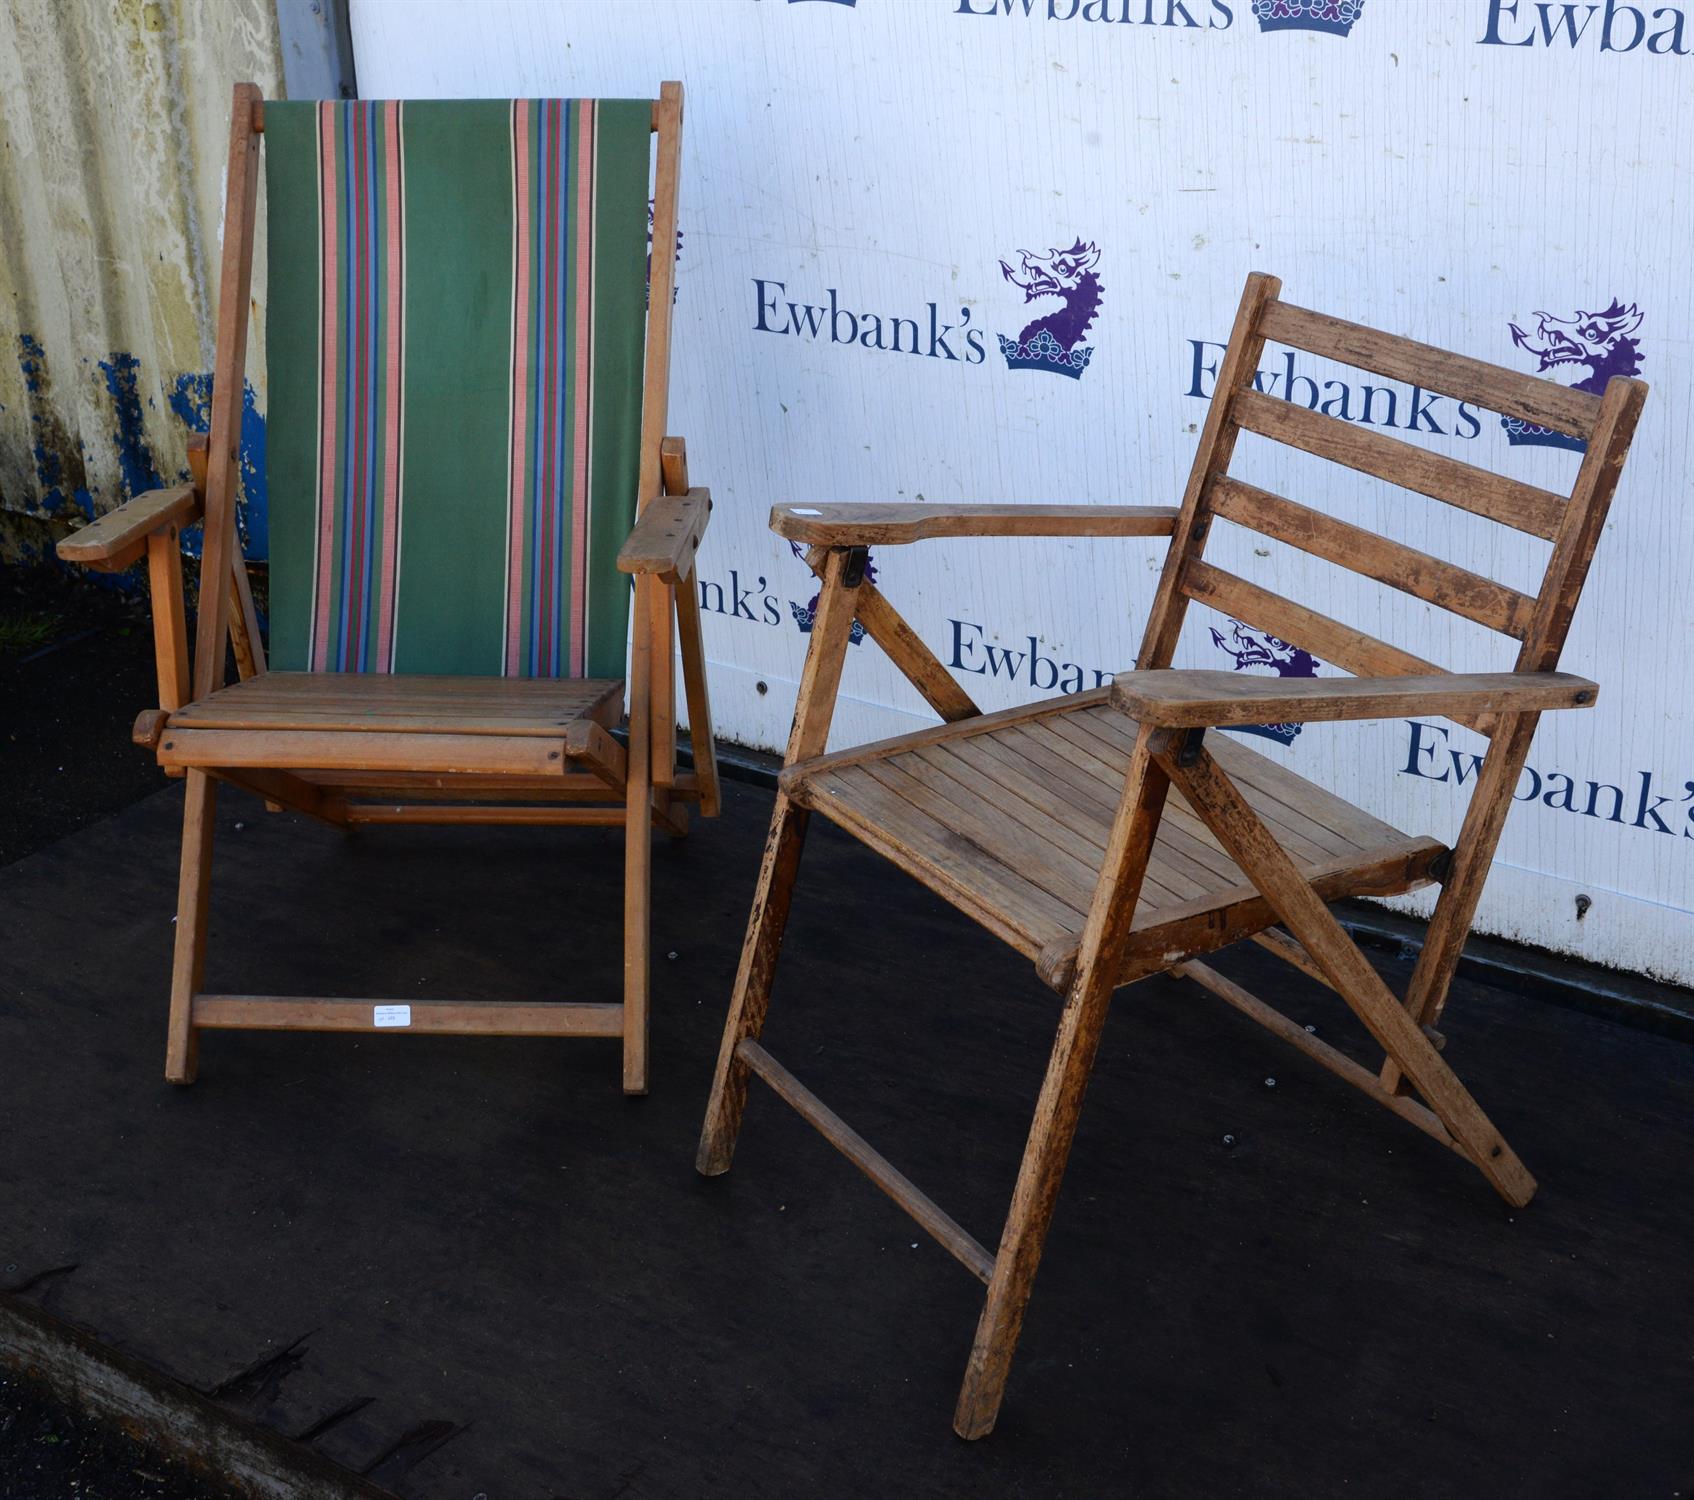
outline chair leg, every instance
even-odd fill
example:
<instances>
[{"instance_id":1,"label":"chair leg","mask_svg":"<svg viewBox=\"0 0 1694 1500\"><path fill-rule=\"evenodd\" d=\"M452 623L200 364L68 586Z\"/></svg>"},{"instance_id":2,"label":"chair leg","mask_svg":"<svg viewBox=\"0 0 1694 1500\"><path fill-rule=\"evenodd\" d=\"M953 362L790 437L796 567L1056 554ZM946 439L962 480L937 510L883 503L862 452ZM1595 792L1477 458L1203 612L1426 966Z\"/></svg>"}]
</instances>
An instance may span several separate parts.
<instances>
[{"instance_id":1,"label":"chair leg","mask_svg":"<svg viewBox=\"0 0 1694 1500\"><path fill-rule=\"evenodd\" d=\"M656 809L652 781L650 730L651 718L652 644L644 625L648 579L637 579L635 604L636 632L632 645L629 690L629 729L625 789L625 861L623 1039L623 1092L639 1096L648 1092L648 1044L649 1040L651 861L652 825Z\"/></svg>"},{"instance_id":2,"label":"chair leg","mask_svg":"<svg viewBox=\"0 0 1694 1500\"><path fill-rule=\"evenodd\" d=\"M1087 994L1078 982L1073 989L1047 1069L996 1260L955 1411L954 1428L959 1437L972 1440L986 1436L994 1426L1079 1117L1111 992L1110 983L1091 985Z\"/></svg>"},{"instance_id":3,"label":"chair leg","mask_svg":"<svg viewBox=\"0 0 1694 1500\"><path fill-rule=\"evenodd\" d=\"M1151 733L1143 727L1138 734L1079 952L1079 960L1049 1061L954 1416L955 1433L971 1441L985 1436L993 1429L1076 1129L1168 789L1166 774L1150 760Z\"/></svg>"},{"instance_id":4,"label":"chair leg","mask_svg":"<svg viewBox=\"0 0 1694 1500\"><path fill-rule=\"evenodd\" d=\"M767 1013L774 970L786 925L809 813L779 794L775 805L698 1150L696 1168L704 1176L719 1176L730 1168L747 1094L748 1067L735 1051L742 1041L759 1036Z\"/></svg>"},{"instance_id":5,"label":"chair leg","mask_svg":"<svg viewBox=\"0 0 1694 1500\"><path fill-rule=\"evenodd\" d=\"M185 808L165 1074L170 1083L186 1085L194 1081L197 1070L197 1033L192 1021L193 998L202 988L217 784L206 771L191 768L186 775Z\"/></svg>"},{"instance_id":6,"label":"chair leg","mask_svg":"<svg viewBox=\"0 0 1694 1500\"><path fill-rule=\"evenodd\" d=\"M648 1093L648 1044L649 1038L651 813L631 798L626 817L626 854L624 920L624 959L623 1092L638 1095Z\"/></svg>"}]
</instances>

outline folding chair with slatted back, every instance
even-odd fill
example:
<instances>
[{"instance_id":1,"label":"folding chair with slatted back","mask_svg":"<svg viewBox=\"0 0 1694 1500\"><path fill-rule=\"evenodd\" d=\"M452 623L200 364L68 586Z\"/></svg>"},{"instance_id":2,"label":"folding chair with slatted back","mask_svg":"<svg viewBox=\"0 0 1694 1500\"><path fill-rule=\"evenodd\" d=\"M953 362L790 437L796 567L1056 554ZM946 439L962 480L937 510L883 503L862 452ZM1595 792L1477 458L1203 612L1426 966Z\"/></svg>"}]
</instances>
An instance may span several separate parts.
<instances>
[{"instance_id":1,"label":"folding chair with slatted back","mask_svg":"<svg viewBox=\"0 0 1694 1500\"><path fill-rule=\"evenodd\" d=\"M190 453L196 482L138 497L65 541L62 557L109 570L149 557L161 704L138 719L136 735L187 788L166 1073L176 1083L194 1079L198 1032L215 1027L591 1036L622 1039L624 1090L647 1090L649 868L652 827L683 833L689 803L714 816L720 803L692 567L711 501L688 483L683 443L665 437L674 257L648 254L649 196L654 244L675 244L682 88L666 82L657 100L263 102L252 84L235 87L210 441ZM224 781L343 829L378 822L622 827L626 830L622 1000L574 997L526 1002L288 998L202 992L215 785ZM261 641L234 511L261 139L267 185L270 570L269 661ZM203 513L206 522L192 679L181 584L179 531ZM680 641L694 768L678 765L673 652ZM241 681L225 687L225 631L233 641ZM618 739L629 650L627 745Z\"/></svg>"},{"instance_id":2,"label":"folding chair with slatted back","mask_svg":"<svg viewBox=\"0 0 1694 1500\"><path fill-rule=\"evenodd\" d=\"M1536 1183L1443 1059L1434 1032L1540 712L1592 704L1595 684L1554 671L1647 390L1618 378L1598 397L1283 303L1276 278L1249 277L1180 508L817 504L773 510L774 529L809 548L822 592L696 1165L707 1176L729 1169L751 1074L763 1079L988 1286L955 1417L956 1432L976 1439L993 1427L1112 991L1154 973L1192 978L1473 1164L1509 1204L1527 1204ZM805 830L814 811L847 830L1027 956L1065 1002L998 1252L974 1240L773 1058L760 1041ZM1170 536L1169 548L1135 669L1095 690L983 715L864 574L865 551L933 536ZM1406 835L1211 728L1409 716L1444 715L1492 737L1455 844ZM1267 339L1415 385L1583 440L1586 450L1569 499L1260 392L1254 375ZM1540 589L1533 596L1228 476L1239 432L1255 433L1550 542ZM1512 672L1456 675L1205 561L1204 546L1219 517L1488 627L1518 642ZM849 633L856 617L946 724L840 753L823 753ZM1199 959L1247 937L1338 992L1385 1054L1378 1072L1318 1038ZM1306 650L1356 676L1300 680L1168 668L1191 599ZM1396 997L1327 908L1331 900L1409 892L1437 881L1442 888L1405 997Z\"/></svg>"}]
</instances>

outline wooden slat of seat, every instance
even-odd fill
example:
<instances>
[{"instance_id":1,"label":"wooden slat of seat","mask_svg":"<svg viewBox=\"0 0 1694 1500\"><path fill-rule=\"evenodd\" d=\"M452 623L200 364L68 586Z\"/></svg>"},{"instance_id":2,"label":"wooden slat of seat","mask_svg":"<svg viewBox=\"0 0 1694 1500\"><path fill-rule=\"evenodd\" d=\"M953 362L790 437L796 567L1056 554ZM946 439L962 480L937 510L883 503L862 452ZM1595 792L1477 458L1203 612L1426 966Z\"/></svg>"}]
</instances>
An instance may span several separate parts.
<instances>
[{"instance_id":1,"label":"wooden slat of seat","mask_svg":"<svg viewBox=\"0 0 1694 1500\"><path fill-rule=\"evenodd\" d=\"M1209 487L1208 500L1214 512L1239 525L1380 582L1522 641L1526 635L1537 603L1533 598L1481 575L1228 476L1216 476Z\"/></svg>"},{"instance_id":2,"label":"wooden slat of seat","mask_svg":"<svg viewBox=\"0 0 1694 1500\"><path fill-rule=\"evenodd\" d=\"M1056 733L1070 740L1072 744L1090 751L1107 766L1114 778L1121 779L1127 765L1128 751L1125 743L1114 743L1111 728L1094 724L1090 716L1078 714L1052 726ZM1314 860L1347 847L1336 843L1326 834L1314 838L1297 825L1282 820L1274 807L1266 812L1278 833L1287 843L1291 852L1298 858ZM1212 838L1209 832L1179 794L1167 802L1166 816L1185 820L1196 837Z\"/></svg>"},{"instance_id":3,"label":"wooden slat of seat","mask_svg":"<svg viewBox=\"0 0 1694 1500\"><path fill-rule=\"evenodd\" d=\"M1054 795L1037 783L994 771L1000 769L990 760L986 771L970 738L906 753L891 763L910 767L915 760L942 794L975 810L985 810L991 826L1005 820L1019 825L1019 837L1055 847L1067 857L1071 874L1081 873L1080 901L1070 903L1084 912L1093 892L1105 851L1099 813ZM1174 870L1163 870L1148 876L1148 897L1160 905L1173 904L1203 893L1206 887Z\"/></svg>"},{"instance_id":4,"label":"wooden slat of seat","mask_svg":"<svg viewBox=\"0 0 1694 1500\"><path fill-rule=\"evenodd\" d=\"M1277 912L1255 888L1246 882L1210 897L1150 914L1139 911L1118 983L1125 984L1170 967L1178 956L1198 957L1249 937L1278 922ZM1433 838L1402 838L1396 843L1300 867L1302 875L1325 902L1352 896L1389 896L1423 888L1433 880L1432 867L1447 849ZM1062 992L1071 984L1080 936L1072 934L1045 950L1037 959L1037 973L1054 989Z\"/></svg>"},{"instance_id":5,"label":"wooden slat of seat","mask_svg":"<svg viewBox=\"0 0 1694 1500\"><path fill-rule=\"evenodd\" d=\"M1033 959L1052 942L1081 927L1083 916L982 852L975 845L903 801L855 766L825 771L796 782L790 794L800 805L821 813L940 894L1020 952Z\"/></svg>"},{"instance_id":6,"label":"wooden slat of seat","mask_svg":"<svg viewBox=\"0 0 1694 1500\"><path fill-rule=\"evenodd\" d=\"M844 768L870 759L882 759L905 750L962 736L973 736L1007 726L1047 718L1058 712L1109 703L1110 687L1106 686L1057 697L912 731L906 734L826 754L820 754L786 765L779 775L779 787L787 792L827 770Z\"/></svg>"},{"instance_id":7,"label":"wooden slat of seat","mask_svg":"<svg viewBox=\"0 0 1694 1500\"><path fill-rule=\"evenodd\" d=\"M1266 305L1258 329L1268 339L1502 413L1515 416L1584 440L1590 437L1602 406L1599 397L1539 378L1287 303L1274 300Z\"/></svg>"},{"instance_id":8,"label":"wooden slat of seat","mask_svg":"<svg viewBox=\"0 0 1694 1500\"><path fill-rule=\"evenodd\" d=\"M555 740L532 735L411 733L329 730L178 729L168 726L157 753L160 766L189 768L334 769L527 777L564 776L568 765L562 731L554 730Z\"/></svg>"},{"instance_id":9,"label":"wooden slat of seat","mask_svg":"<svg viewBox=\"0 0 1694 1500\"><path fill-rule=\"evenodd\" d=\"M1332 794L1226 734L1212 734L1206 740L1210 752L1227 773L1259 795L1254 810L1281 837L1302 840L1323 853L1344 854L1349 850L1375 848L1400 836L1392 826ZM1127 727L1132 721L1122 714L1110 715L1097 711L1080 717L1094 732L1119 738L1125 746L1133 742Z\"/></svg>"},{"instance_id":10,"label":"wooden slat of seat","mask_svg":"<svg viewBox=\"0 0 1694 1500\"><path fill-rule=\"evenodd\" d=\"M1125 715L1090 696L992 726L981 721L857 749L851 762L798 770L786 783L792 797L840 824L1036 961L1047 982L1066 979L1105 853L1135 726ZM1299 865L1331 895L1403 890L1421 883L1442 847L1433 840L1410 838L1225 736L1213 734L1207 745ZM1167 804L1134 920L1133 963L1149 964L1176 935L1208 952L1218 934L1242 936L1274 921L1274 914L1204 825L1174 793Z\"/></svg>"},{"instance_id":11,"label":"wooden slat of seat","mask_svg":"<svg viewBox=\"0 0 1694 1500\"><path fill-rule=\"evenodd\" d=\"M1257 391L1238 392L1231 409L1241 428L1548 540L1557 536L1567 502L1556 494Z\"/></svg>"},{"instance_id":12,"label":"wooden slat of seat","mask_svg":"<svg viewBox=\"0 0 1694 1500\"><path fill-rule=\"evenodd\" d=\"M1233 861L1178 794L1167 798L1160 830L1162 859L1174 848L1208 875L1201 878L1209 887L1232 882L1238 873ZM1125 755L1072 726L1062 730L1051 723L1023 727L1026 735L1090 780L1110 797L1121 785L1127 763ZM1307 843L1292 830L1282 830L1303 856L1319 857L1323 851Z\"/></svg>"},{"instance_id":13,"label":"wooden slat of seat","mask_svg":"<svg viewBox=\"0 0 1694 1500\"><path fill-rule=\"evenodd\" d=\"M977 791L982 800L1034 828L1045 828L1097 875L1105 850L1102 817L1110 818L1111 809L1102 809L1098 801L1084 793L1073 803L1064 788L1056 788L1032 761L1018 762L996 755L992 737L985 743L967 738L917 753L925 757L950 757L949 771ZM1185 857L1179 855L1146 878L1176 901L1191 899L1210 889L1203 872L1196 872Z\"/></svg>"},{"instance_id":14,"label":"wooden slat of seat","mask_svg":"<svg viewBox=\"0 0 1694 1500\"><path fill-rule=\"evenodd\" d=\"M926 763L909 754L887 760L869 762L851 774L873 777L897 796L962 837L1007 868L1015 871L1075 912L1085 912L1092 897L1096 871L1058 846L1056 842L1009 818L1002 817L996 805L984 805Z\"/></svg>"},{"instance_id":15,"label":"wooden slat of seat","mask_svg":"<svg viewBox=\"0 0 1694 1500\"><path fill-rule=\"evenodd\" d=\"M236 683L177 711L170 719L171 730L374 732L401 734L443 734L559 737L563 729L585 719L610 725L621 707L623 682L613 679L542 679L271 672Z\"/></svg>"},{"instance_id":16,"label":"wooden slat of seat","mask_svg":"<svg viewBox=\"0 0 1694 1500\"><path fill-rule=\"evenodd\" d=\"M1193 872L1202 890L1212 888L1220 878L1231 879L1235 870L1233 861L1179 799L1168 799L1162 829L1165 848L1179 867ZM1019 725L982 742L985 751L998 757L1006 757L1040 768L1075 786L1085 805L1090 799L1098 804L1100 817L1110 819L1114 810L1109 800L1110 785L1050 748L1048 744Z\"/></svg>"}]
</instances>

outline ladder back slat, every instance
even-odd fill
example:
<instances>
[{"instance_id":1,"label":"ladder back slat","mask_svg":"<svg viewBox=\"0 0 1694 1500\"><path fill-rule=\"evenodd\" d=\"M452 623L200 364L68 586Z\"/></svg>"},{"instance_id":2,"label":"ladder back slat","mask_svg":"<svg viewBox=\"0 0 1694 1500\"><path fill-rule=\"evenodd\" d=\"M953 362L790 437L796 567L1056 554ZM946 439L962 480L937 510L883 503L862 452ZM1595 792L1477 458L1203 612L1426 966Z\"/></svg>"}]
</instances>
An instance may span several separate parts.
<instances>
[{"instance_id":1,"label":"ladder back slat","mask_svg":"<svg viewBox=\"0 0 1694 1500\"><path fill-rule=\"evenodd\" d=\"M1487 408L1500 414L1514 416L1586 441L1599 418L1600 398L1526 374L1283 302L1267 306L1259 328L1268 339Z\"/></svg>"},{"instance_id":2,"label":"ladder back slat","mask_svg":"<svg viewBox=\"0 0 1694 1500\"><path fill-rule=\"evenodd\" d=\"M1253 627L1310 651L1315 656L1354 675L1385 677L1446 673L1446 669L1195 558L1184 571L1182 589L1186 596ZM1489 720L1472 716L1454 720L1486 734L1490 732Z\"/></svg>"},{"instance_id":3,"label":"ladder back slat","mask_svg":"<svg viewBox=\"0 0 1694 1500\"><path fill-rule=\"evenodd\" d=\"M1244 429L1547 540L1557 536L1565 505L1563 498L1548 491L1362 428L1258 391L1242 391L1235 400L1235 417Z\"/></svg>"},{"instance_id":4,"label":"ladder back slat","mask_svg":"<svg viewBox=\"0 0 1694 1500\"><path fill-rule=\"evenodd\" d=\"M1536 607L1536 600L1496 581L1226 475L1213 479L1209 494L1211 510L1233 522L1517 639L1526 636Z\"/></svg>"}]
</instances>

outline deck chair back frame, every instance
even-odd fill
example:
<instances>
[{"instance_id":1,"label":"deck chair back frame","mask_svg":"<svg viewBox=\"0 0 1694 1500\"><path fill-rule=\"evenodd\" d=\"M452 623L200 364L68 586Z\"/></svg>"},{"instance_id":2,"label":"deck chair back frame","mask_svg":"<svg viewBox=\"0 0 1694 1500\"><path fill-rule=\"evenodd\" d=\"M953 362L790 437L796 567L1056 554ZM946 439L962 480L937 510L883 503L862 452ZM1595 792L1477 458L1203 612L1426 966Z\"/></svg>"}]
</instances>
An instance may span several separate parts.
<instances>
[{"instance_id":1,"label":"deck chair back frame","mask_svg":"<svg viewBox=\"0 0 1694 1500\"><path fill-rule=\"evenodd\" d=\"M1112 993L1155 972L1189 977L1470 1162L1509 1204L1527 1204L1536 1183L1441 1056L1440 1014L1541 711L1592 705L1596 684L1555 670L1647 391L1641 382L1615 378L1600 397L1283 303L1277 278L1249 276L1180 507L861 505L777 506L772 527L803 545L823 584L773 818L698 1153L698 1170L716 1176L730 1167L751 1076L760 1076L988 1287L955 1416L955 1431L972 1439L992 1430ZM999 1249L990 1254L782 1066L760 1043L807 820L819 810L1026 954L1065 1000ZM1169 536L1170 540L1136 666L1107 688L984 716L864 573L865 549L940 536ZM1442 714L1492 739L1454 845L1400 834L1209 728L1396 716ZM1455 460L1257 391L1254 374L1268 339L1580 438L1587 448L1568 498ZM1551 545L1540 589L1532 596L1229 476L1238 434L1257 434L1539 537ZM1458 675L1216 567L1203 554L1220 517L1507 635L1519 643L1513 672ZM824 753L848 637L857 618L945 723L878 744ZM1379 1069L1368 1068L1198 960L1246 937L1340 994L1384 1053ZM1355 677L1272 679L1169 668L1189 603L1195 600L1306 649ZM1337 897L1402 893L1438 881L1441 891L1405 997L1393 994L1327 907Z\"/></svg>"},{"instance_id":2,"label":"deck chair back frame","mask_svg":"<svg viewBox=\"0 0 1694 1500\"><path fill-rule=\"evenodd\" d=\"M711 506L708 491L690 486L684 442L666 435L675 257L649 256L634 525L614 564L633 579L626 744L615 736L625 683L551 678L268 672L235 513L264 101L255 85L234 86L210 432L190 442L191 483L139 496L60 544L63 558L109 572L149 560L160 706L139 716L134 737L187 785L166 1065L171 1082L192 1082L203 1028L296 1029L606 1037L622 1041L624 1090L647 1091L651 836L655 826L680 837L690 803L716 816L720 797L693 568ZM378 823L503 824L623 827L626 834L622 997L620 1001L385 1000L208 994L203 989L215 795L221 781L343 829ZM683 100L681 84L666 82L650 105L652 244L675 244ZM180 530L204 517L201 583L191 666L182 585ZM691 729L692 767L679 765L674 658L679 648ZM232 645L241 682L225 690L225 639Z\"/></svg>"}]
</instances>

